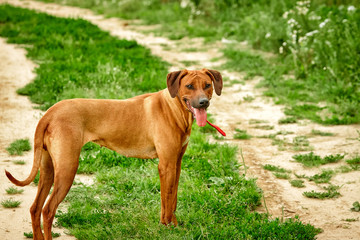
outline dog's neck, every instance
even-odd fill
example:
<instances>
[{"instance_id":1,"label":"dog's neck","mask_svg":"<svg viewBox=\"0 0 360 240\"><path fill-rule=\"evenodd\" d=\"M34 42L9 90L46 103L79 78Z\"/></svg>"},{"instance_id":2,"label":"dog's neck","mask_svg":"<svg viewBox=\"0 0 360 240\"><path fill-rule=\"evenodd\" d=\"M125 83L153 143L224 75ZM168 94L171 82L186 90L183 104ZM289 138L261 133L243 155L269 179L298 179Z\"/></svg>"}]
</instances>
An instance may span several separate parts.
<instances>
[{"instance_id":1,"label":"dog's neck","mask_svg":"<svg viewBox=\"0 0 360 240\"><path fill-rule=\"evenodd\" d=\"M165 98L168 105L169 103L170 108L173 113L174 114L179 116L178 118L174 118L177 120L176 124L181 128L184 133L190 133L192 124L194 119L192 114L182 102L179 96L177 96L174 98L172 98L167 88L163 90L164 98L164 100Z\"/></svg>"}]
</instances>

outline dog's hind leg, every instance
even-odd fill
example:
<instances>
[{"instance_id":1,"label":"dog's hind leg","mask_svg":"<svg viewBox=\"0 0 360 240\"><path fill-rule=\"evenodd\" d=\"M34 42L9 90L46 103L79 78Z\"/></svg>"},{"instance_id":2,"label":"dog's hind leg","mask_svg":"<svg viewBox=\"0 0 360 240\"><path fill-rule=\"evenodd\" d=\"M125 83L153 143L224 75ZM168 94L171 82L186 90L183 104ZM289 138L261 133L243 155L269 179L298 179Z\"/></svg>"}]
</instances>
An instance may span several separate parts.
<instances>
[{"instance_id":1,"label":"dog's hind leg","mask_svg":"<svg viewBox=\"0 0 360 240\"><path fill-rule=\"evenodd\" d=\"M68 136L64 137L58 137L58 139L52 141L50 154L53 160L54 168L54 185L52 193L50 197L43 210L43 220L45 240L52 239L51 231L52 223L57 209L59 205L63 200L67 194L70 189L74 179L78 166L79 162L79 158L82 145L83 144L79 142L79 138L72 136Z\"/></svg>"},{"instance_id":2,"label":"dog's hind leg","mask_svg":"<svg viewBox=\"0 0 360 240\"><path fill-rule=\"evenodd\" d=\"M52 185L54 181L54 172L52 160L49 154L46 150L42 150L41 162L40 169L40 177L38 185L38 189L36 197L33 204L30 209L30 213L31 213L33 233L34 239L44 239L41 229L40 222L41 214L44 203L48 195Z\"/></svg>"}]
</instances>

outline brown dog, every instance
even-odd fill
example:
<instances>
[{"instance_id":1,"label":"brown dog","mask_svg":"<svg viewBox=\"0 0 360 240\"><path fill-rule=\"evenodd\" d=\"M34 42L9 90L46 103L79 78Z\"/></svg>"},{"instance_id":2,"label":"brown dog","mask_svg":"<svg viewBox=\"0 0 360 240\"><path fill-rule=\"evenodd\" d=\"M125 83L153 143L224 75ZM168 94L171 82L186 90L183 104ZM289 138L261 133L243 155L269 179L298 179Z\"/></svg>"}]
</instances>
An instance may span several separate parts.
<instances>
[{"instance_id":1,"label":"brown dog","mask_svg":"<svg viewBox=\"0 0 360 240\"><path fill-rule=\"evenodd\" d=\"M203 127L206 123L206 111L213 92L213 85L217 95L221 95L222 85L222 77L218 71L204 69L200 71L191 71L185 70L169 73L167 77L167 89L154 93L146 94L125 100L110 100L76 99L61 101L49 109L39 122L36 130L34 142L34 163L30 174L26 180L18 181L6 170L6 174L10 181L19 186L28 185L35 177L40 167L40 178L37 195L33 204L30 209L34 239L44 239L40 226L40 217L42 212L45 239L52 239L51 232L52 223L58 206L67 194L73 182L78 167L81 148L86 143L91 141L129 157L146 158L160 158L158 167L161 187L161 223L166 225L170 223L177 225L175 214L177 202L177 193L182 157L187 147L194 116L198 125ZM45 200L54 182L53 191L47 203L43 209Z\"/></svg>"}]
</instances>

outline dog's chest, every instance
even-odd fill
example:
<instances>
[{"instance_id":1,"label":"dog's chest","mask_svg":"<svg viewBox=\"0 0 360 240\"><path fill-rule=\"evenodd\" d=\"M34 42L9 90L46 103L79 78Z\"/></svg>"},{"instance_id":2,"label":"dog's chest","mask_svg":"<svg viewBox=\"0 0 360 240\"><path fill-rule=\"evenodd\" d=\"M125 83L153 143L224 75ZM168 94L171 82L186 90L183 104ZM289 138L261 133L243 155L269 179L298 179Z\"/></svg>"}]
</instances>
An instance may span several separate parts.
<instances>
[{"instance_id":1,"label":"dog's chest","mask_svg":"<svg viewBox=\"0 0 360 240\"><path fill-rule=\"evenodd\" d=\"M144 159L153 159L158 157L156 151L154 147L145 147L143 148L139 147L137 148L117 148L114 150L118 153L127 157L141 158Z\"/></svg>"}]
</instances>

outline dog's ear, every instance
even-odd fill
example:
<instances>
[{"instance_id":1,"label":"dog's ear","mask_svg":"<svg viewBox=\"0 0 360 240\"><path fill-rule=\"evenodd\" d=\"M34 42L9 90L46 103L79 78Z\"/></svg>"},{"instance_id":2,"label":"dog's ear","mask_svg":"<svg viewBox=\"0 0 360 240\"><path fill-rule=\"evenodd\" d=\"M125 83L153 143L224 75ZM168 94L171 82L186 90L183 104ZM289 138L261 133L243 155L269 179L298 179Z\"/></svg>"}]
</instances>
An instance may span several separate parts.
<instances>
[{"instance_id":1,"label":"dog's ear","mask_svg":"<svg viewBox=\"0 0 360 240\"><path fill-rule=\"evenodd\" d=\"M179 88L180 84L180 80L189 72L185 69L186 70L176 71L172 72L167 75L167 87L169 91L172 98L173 98L177 95Z\"/></svg>"},{"instance_id":2,"label":"dog's ear","mask_svg":"<svg viewBox=\"0 0 360 240\"><path fill-rule=\"evenodd\" d=\"M223 86L223 82L221 74L218 71L214 70L207 69L203 69L208 76L212 79L214 86L215 91L218 96L220 97Z\"/></svg>"}]
</instances>

